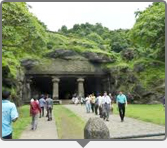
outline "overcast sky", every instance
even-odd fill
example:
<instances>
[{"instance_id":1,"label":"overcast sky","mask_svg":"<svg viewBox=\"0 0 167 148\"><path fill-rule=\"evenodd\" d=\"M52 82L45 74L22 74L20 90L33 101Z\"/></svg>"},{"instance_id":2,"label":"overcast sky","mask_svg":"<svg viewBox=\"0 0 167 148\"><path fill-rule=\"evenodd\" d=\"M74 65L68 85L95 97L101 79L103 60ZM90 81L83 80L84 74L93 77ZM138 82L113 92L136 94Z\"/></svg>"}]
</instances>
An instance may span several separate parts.
<instances>
[{"instance_id":1,"label":"overcast sky","mask_svg":"<svg viewBox=\"0 0 167 148\"><path fill-rule=\"evenodd\" d=\"M26 2L33 7L30 10L37 18L46 24L48 29L52 31L56 31L61 28L62 25L66 25L68 29L72 28L74 24L79 24L89 22L87 23L93 24L100 23L104 26L109 28L111 30L123 28L121 29L128 29L132 28L135 22L135 17L134 12L138 10L144 10L153 2Z\"/></svg>"}]
</instances>

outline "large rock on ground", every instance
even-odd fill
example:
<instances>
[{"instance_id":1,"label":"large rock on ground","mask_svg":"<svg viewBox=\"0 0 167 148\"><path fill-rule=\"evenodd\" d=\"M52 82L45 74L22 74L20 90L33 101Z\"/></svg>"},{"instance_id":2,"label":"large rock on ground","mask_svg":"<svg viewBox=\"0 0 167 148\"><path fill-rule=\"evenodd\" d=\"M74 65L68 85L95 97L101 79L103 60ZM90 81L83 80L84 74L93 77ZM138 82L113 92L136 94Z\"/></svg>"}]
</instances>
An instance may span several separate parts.
<instances>
[{"instance_id":1,"label":"large rock on ground","mask_svg":"<svg viewBox=\"0 0 167 148\"><path fill-rule=\"evenodd\" d=\"M84 138L87 139L109 139L110 137L110 135L109 130L103 121L99 118L95 117L96 118L90 118L87 123L84 129Z\"/></svg>"}]
</instances>

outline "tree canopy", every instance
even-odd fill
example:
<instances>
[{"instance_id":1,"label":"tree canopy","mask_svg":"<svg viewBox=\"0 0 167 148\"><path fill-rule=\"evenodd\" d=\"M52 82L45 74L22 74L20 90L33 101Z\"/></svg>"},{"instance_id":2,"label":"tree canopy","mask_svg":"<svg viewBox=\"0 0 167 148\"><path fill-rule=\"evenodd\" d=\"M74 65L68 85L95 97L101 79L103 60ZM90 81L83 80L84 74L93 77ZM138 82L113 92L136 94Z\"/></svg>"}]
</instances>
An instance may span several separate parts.
<instances>
[{"instance_id":1,"label":"tree canopy","mask_svg":"<svg viewBox=\"0 0 167 148\"><path fill-rule=\"evenodd\" d=\"M145 10L142 12L138 12L136 18L137 16L136 22L134 26L130 31L130 37L132 42L139 47L140 46L144 47L146 50L147 51L151 51L153 58L157 58L163 60L165 59L165 4L162 2L155 2Z\"/></svg>"}]
</instances>

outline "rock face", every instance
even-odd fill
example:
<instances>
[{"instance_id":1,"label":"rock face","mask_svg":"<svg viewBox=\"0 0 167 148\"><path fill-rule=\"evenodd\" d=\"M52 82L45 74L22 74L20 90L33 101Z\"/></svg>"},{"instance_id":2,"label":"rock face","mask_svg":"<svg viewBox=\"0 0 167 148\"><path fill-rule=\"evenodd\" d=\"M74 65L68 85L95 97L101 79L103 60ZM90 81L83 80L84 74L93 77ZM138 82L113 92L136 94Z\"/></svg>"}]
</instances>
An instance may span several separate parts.
<instances>
[{"instance_id":1,"label":"rock face","mask_svg":"<svg viewBox=\"0 0 167 148\"><path fill-rule=\"evenodd\" d=\"M111 93L115 96L117 95L119 91L123 91L123 93L127 96L129 92L133 97L133 101L127 97L127 98L129 103L142 104L154 104L161 103L161 99L163 95L164 93L165 95L165 85L161 85L164 83L163 80L157 80L150 85L154 87L146 87L142 84L137 76L137 73L143 71L145 68L143 64L142 63L140 64L136 64L134 69L132 70L126 67L115 67L111 69L110 70L110 84L112 88L111 91Z\"/></svg>"},{"instance_id":2,"label":"rock face","mask_svg":"<svg viewBox=\"0 0 167 148\"><path fill-rule=\"evenodd\" d=\"M39 64L33 67L29 70L27 70L27 73L32 74L76 74L95 73L102 73L102 70L98 67L100 66L94 65L88 61L76 60L68 60L62 59L56 58L58 59L51 59L44 61L46 60L41 60Z\"/></svg>"},{"instance_id":3,"label":"rock face","mask_svg":"<svg viewBox=\"0 0 167 148\"><path fill-rule=\"evenodd\" d=\"M29 70L35 66L39 64L39 61L32 59L24 59L22 60L21 61L21 65L27 70Z\"/></svg>"},{"instance_id":4,"label":"rock face","mask_svg":"<svg viewBox=\"0 0 167 148\"><path fill-rule=\"evenodd\" d=\"M54 58L54 59L59 58L69 60L73 60L77 59L82 60L88 60L93 63L103 63L114 62L115 60L115 59L110 57L106 55L101 53L89 52L78 53L72 50L57 49L53 51L45 55L47 56L45 57Z\"/></svg>"},{"instance_id":5,"label":"rock face","mask_svg":"<svg viewBox=\"0 0 167 148\"><path fill-rule=\"evenodd\" d=\"M90 118L87 123L84 129L84 138L87 139L109 139L110 137L110 135L109 130L105 124L101 119L96 117L97 118Z\"/></svg>"},{"instance_id":6,"label":"rock face","mask_svg":"<svg viewBox=\"0 0 167 148\"><path fill-rule=\"evenodd\" d=\"M78 55L75 51L71 50L57 49L53 51L48 53L47 55L46 53L46 57L57 59L56 58L68 59L66 58Z\"/></svg>"},{"instance_id":7,"label":"rock face","mask_svg":"<svg viewBox=\"0 0 167 148\"><path fill-rule=\"evenodd\" d=\"M104 63L113 62L116 60L114 58L112 59L108 56L104 54L100 53L90 52L84 52L83 55L84 57L89 59L90 62L97 63Z\"/></svg>"}]
</instances>

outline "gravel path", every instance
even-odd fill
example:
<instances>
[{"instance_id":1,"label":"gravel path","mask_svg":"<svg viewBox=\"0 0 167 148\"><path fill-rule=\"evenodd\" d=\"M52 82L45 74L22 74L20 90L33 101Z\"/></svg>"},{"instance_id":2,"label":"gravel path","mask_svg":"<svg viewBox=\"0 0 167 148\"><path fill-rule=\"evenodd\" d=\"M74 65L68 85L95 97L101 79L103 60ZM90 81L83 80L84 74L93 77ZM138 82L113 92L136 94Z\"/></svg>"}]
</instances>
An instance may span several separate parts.
<instances>
[{"instance_id":1,"label":"gravel path","mask_svg":"<svg viewBox=\"0 0 167 148\"><path fill-rule=\"evenodd\" d=\"M43 118L39 118L38 122L38 126L36 130L34 131L31 130L31 125L28 126L24 131L21 136L20 139L58 139L57 130L55 121L54 116L52 121L47 121L47 118L45 117L41 117Z\"/></svg>"},{"instance_id":2,"label":"gravel path","mask_svg":"<svg viewBox=\"0 0 167 148\"><path fill-rule=\"evenodd\" d=\"M125 116L124 122L120 122L120 117L117 115L110 115L109 122L105 121L104 121L109 129L110 130L111 138L114 137L126 136L137 135L149 134L164 133L165 131L165 126L162 126L147 122L141 121L139 120L126 117ZM86 113L86 111L85 106L77 105L63 105L66 107L82 118L83 120L88 121L89 118L92 117L97 117L99 116L92 113ZM166 137L164 136L156 136L158 137L140 138L141 139L163 139Z\"/></svg>"}]
</instances>

